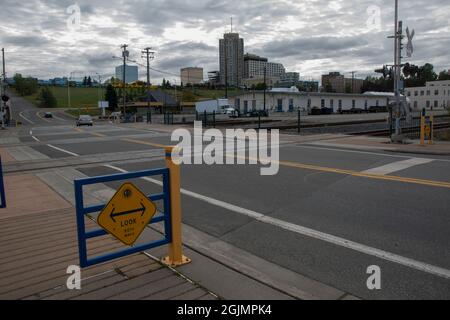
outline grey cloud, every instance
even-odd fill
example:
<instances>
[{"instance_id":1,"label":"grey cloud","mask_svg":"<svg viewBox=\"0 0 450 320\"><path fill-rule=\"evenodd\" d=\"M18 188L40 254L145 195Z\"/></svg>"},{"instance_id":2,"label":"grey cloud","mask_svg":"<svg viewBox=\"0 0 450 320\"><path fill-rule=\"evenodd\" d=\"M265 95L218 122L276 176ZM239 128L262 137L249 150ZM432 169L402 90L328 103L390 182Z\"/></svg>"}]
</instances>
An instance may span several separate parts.
<instances>
[{"instance_id":1,"label":"grey cloud","mask_svg":"<svg viewBox=\"0 0 450 320\"><path fill-rule=\"evenodd\" d=\"M316 78L327 71L352 69L367 72L381 65L392 61L392 41L385 38L393 32L393 11L392 0L288 0L284 1L266 0L110 0L31 0L19 3L15 0L2 0L0 39L7 49L9 74L17 71L35 76L46 77L66 74L73 71L111 73L117 63L110 56L120 54L119 43L129 43L134 59L139 59L141 47L149 45L157 48L158 53L153 65L158 68L173 73L178 73L180 67L200 65L207 71L218 68L218 40L222 32L229 29L229 19L233 15L235 28L246 40L246 51L257 53L284 64L287 68ZM437 69L449 68L448 56L450 5L449 0L410 0L401 2L401 16L405 24L416 30L416 53L411 62L418 64L428 62L435 64ZM76 2L80 5L82 16L82 34L86 36L74 44L68 41L66 22L68 15L65 9ZM200 41L175 41L165 32L176 25L199 29L207 33L211 32L216 39ZM367 19L367 7L377 5L381 10L381 32L364 31ZM303 26L292 29L287 20L302 22ZM21 49L34 47L32 52Z\"/></svg>"}]
</instances>

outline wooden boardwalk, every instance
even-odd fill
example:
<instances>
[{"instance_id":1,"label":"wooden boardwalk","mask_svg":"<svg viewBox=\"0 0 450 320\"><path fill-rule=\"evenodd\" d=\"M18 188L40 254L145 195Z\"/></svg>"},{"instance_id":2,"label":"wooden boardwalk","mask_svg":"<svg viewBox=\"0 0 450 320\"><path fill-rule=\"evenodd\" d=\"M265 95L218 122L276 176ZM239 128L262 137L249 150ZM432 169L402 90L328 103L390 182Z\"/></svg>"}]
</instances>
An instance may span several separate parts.
<instances>
[{"instance_id":1,"label":"wooden boardwalk","mask_svg":"<svg viewBox=\"0 0 450 320\"><path fill-rule=\"evenodd\" d=\"M138 254L82 270L82 290L67 290L66 282L69 276L66 272L69 265L79 265L75 215L73 208L42 213L2 218L0 213L0 223L2 230L0 237L0 300L33 299L43 299L64 300L71 299L94 300L167 300L171 299L182 300L213 300L215 296L152 259L143 254ZM106 253L122 247L120 243L109 236L88 243L90 254ZM87 220L87 227L93 227L95 223Z\"/></svg>"}]
</instances>

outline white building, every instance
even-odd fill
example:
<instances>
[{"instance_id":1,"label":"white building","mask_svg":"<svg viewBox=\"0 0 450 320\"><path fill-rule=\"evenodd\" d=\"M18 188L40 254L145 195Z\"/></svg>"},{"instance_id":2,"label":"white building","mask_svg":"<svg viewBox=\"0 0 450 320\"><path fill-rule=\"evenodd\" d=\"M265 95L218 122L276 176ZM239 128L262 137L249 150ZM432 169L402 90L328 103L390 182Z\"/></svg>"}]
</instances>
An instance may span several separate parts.
<instances>
[{"instance_id":1,"label":"white building","mask_svg":"<svg viewBox=\"0 0 450 320\"><path fill-rule=\"evenodd\" d=\"M125 77L126 83L132 83L138 81L138 67L136 66L131 66L127 65L125 69ZM122 65L115 68L115 77L121 81L123 81L123 65Z\"/></svg>"},{"instance_id":2,"label":"white building","mask_svg":"<svg viewBox=\"0 0 450 320\"><path fill-rule=\"evenodd\" d=\"M409 105L412 110L419 111L424 109L429 110L442 110L446 108L450 108L450 79L445 81L431 81L426 83L426 86L422 87L415 87L405 88L405 93L410 101L410 105Z\"/></svg>"},{"instance_id":3,"label":"white building","mask_svg":"<svg viewBox=\"0 0 450 320\"><path fill-rule=\"evenodd\" d=\"M310 113L312 109L317 108L322 109L326 108L331 109L333 113L337 113L353 109L368 110L375 107L380 108L387 108L389 98L393 97L393 93L375 93L355 94L333 93L321 93L299 92L296 87L288 89L282 88L274 89L266 93L266 109L272 112L292 112L299 109ZM230 106L238 109L242 114L253 110L264 110L264 93L260 91L249 91L230 98Z\"/></svg>"}]
</instances>

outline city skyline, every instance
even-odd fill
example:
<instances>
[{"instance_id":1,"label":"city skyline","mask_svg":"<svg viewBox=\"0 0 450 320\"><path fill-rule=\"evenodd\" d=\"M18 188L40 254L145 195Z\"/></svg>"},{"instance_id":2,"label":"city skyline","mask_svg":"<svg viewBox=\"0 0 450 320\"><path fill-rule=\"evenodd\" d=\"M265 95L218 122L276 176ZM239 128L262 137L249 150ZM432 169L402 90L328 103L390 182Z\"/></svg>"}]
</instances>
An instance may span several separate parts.
<instances>
[{"instance_id":1,"label":"city skyline","mask_svg":"<svg viewBox=\"0 0 450 320\"><path fill-rule=\"evenodd\" d=\"M111 6L107 1L78 1L80 12L80 24L70 29L67 23L75 12L72 1L29 1L18 8L8 5L9 0L5 0L4 10L0 13L2 21L0 41L6 52L8 77L17 72L41 78L50 78L65 75L75 71L88 74L98 73L112 76L114 66L118 63L111 58L120 55L120 45L126 43L130 45L131 58L143 64L139 50L150 45L158 52L151 66L168 74L163 74L153 71L151 78L158 82L165 78L169 80L176 79L180 68L195 66L203 67L205 72L219 69L219 39L230 30L229 19L233 15L235 32L245 39L245 51L268 57L270 61L282 63L288 70L300 72L302 76L316 79L331 71L339 71L347 75L352 71L358 71L359 78L373 73L374 69L393 60L393 42L386 37L393 33L393 7L389 1L327 1L323 4L319 1L304 1L300 4L293 1L276 2L272 1L226 2L198 1L193 2L163 1L130 1L123 5L121 10L110 10ZM450 5L444 1L432 0L425 6L418 1L400 1L400 15L405 25L416 30L415 53L410 62L415 64L434 63L436 70L448 69L446 41L450 29L448 25ZM379 25L370 30L370 11L378 7L381 11ZM421 17L433 16L432 20Z\"/></svg>"}]
</instances>

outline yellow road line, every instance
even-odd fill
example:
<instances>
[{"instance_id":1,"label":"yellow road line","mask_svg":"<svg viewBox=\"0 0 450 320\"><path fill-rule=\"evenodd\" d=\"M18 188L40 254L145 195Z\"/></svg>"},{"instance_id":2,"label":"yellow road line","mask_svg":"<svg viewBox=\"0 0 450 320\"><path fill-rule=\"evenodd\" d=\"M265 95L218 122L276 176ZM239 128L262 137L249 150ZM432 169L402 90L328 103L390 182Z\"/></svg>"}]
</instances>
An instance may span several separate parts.
<instances>
[{"instance_id":1,"label":"yellow road line","mask_svg":"<svg viewBox=\"0 0 450 320\"><path fill-rule=\"evenodd\" d=\"M341 169L298 163L299 162L283 161L278 161L278 164L282 166L321 172L333 173L357 177L379 180L391 181L422 185L437 187L442 188L446 188L450 189L450 183L448 182L429 180L412 178L396 176L386 175L372 174L360 172L352 170ZM146 145L158 148L166 148L167 146L163 145L139 140L129 139L121 139L123 141ZM226 157L235 157L247 160L251 160L258 161L262 159L246 157L242 157L235 155L231 154L227 154Z\"/></svg>"},{"instance_id":2,"label":"yellow road line","mask_svg":"<svg viewBox=\"0 0 450 320\"><path fill-rule=\"evenodd\" d=\"M89 132L89 134L90 134L97 137L106 137L106 135L96 132Z\"/></svg>"},{"instance_id":3,"label":"yellow road line","mask_svg":"<svg viewBox=\"0 0 450 320\"><path fill-rule=\"evenodd\" d=\"M396 176L386 175L371 174L349 170L334 168L324 167L293 162L285 161L280 161L279 164L284 166L316 171L324 172L341 174L346 175L357 177L367 178L380 180L393 181L415 184L431 186L445 188L450 188L450 183L448 182L429 180L412 178Z\"/></svg>"},{"instance_id":4,"label":"yellow road line","mask_svg":"<svg viewBox=\"0 0 450 320\"><path fill-rule=\"evenodd\" d=\"M164 145L148 142L139 140L131 139L122 139L121 141L129 142L139 144L146 145L158 148L163 148L164 150L167 146L168 145Z\"/></svg>"},{"instance_id":5,"label":"yellow road line","mask_svg":"<svg viewBox=\"0 0 450 320\"><path fill-rule=\"evenodd\" d=\"M87 132L80 128L75 128L76 131L80 133L87 133L94 136L99 137L106 137L106 135L96 132Z\"/></svg>"},{"instance_id":6,"label":"yellow road line","mask_svg":"<svg viewBox=\"0 0 450 320\"><path fill-rule=\"evenodd\" d=\"M437 187L442 188L446 188L450 189L450 183L448 182L429 180L412 178L396 176L386 175L372 174L366 173L350 170L312 165L289 161L276 161L279 165L288 167L322 172L333 173L357 177L379 180L392 181L399 182L422 185ZM242 157L235 155L231 154L227 154L227 157L234 157L247 160L259 161L260 159L255 158L251 157ZM267 158L266 161L270 161Z\"/></svg>"}]
</instances>

